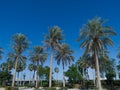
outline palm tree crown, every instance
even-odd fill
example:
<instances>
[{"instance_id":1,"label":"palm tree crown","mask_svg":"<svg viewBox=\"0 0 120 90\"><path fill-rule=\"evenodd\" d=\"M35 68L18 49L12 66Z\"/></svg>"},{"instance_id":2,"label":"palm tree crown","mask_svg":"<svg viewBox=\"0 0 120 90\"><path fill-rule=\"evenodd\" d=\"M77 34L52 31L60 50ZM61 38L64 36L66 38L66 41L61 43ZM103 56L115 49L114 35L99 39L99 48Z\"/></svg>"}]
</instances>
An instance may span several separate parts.
<instances>
[{"instance_id":1,"label":"palm tree crown","mask_svg":"<svg viewBox=\"0 0 120 90\"><path fill-rule=\"evenodd\" d=\"M87 51L92 53L90 54L93 54L96 50L100 52L103 52L105 48L109 45L113 45L113 43L111 39L110 38L111 35L116 35L116 34L112 29L112 28L107 26L103 26L103 24L106 22L104 21L99 18L94 18L94 19L88 22L87 25L83 26L83 27L80 32L80 36L78 40L79 41L83 40L80 46L81 47L85 47L86 49L86 53Z\"/></svg>"},{"instance_id":2,"label":"palm tree crown","mask_svg":"<svg viewBox=\"0 0 120 90\"><path fill-rule=\"evenodd\" d=\"M49 34L45 36L45 38L44 43L45 43L47 47L49 47L53 49L55 49L56 45L57 47L61 41L62 39L63 41L63 37L62 30L57 26L53 26L55 27L49 28Z\"/></svg>"},{"instance_id":3,"label":"palm tree crown","mask_svg":"<svg viewBox=\"0 0 120 90\"><path fill-rule=\"evenodd\" d=\"M73 52L73 50L71 50L69 46L67 44L63 44L61 45L59 50L57 50L56 57L57 63L59 66L60 62L62 62L63 68L64 70L64 66L68 64L70 64L71 61L74 61L74 57L72 56Z\"/></svg>"},{"instance_id":4,"label":"palm tree crown","mask_svg":"<svg viewBox=\"0 0 120 90\"><path fill-rule=\"evenodd\" d=\"M40 61L41 65L45 62L45 61L47 58L47 53L44 53L44 51L42 47L40 46L36 46L34 47L33 48L33 52L31 53L30 60L33 62L39 63Z\"/></svg>"}]
</instances>

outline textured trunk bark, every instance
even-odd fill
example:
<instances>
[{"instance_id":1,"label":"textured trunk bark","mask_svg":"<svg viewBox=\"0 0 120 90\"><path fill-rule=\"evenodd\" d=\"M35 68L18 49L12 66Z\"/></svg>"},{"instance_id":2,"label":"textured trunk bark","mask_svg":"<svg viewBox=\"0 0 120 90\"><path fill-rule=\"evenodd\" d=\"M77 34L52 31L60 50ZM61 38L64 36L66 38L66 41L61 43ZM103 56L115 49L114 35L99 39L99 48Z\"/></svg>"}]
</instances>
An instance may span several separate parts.
<instances>
[{"instance_id":1,"label":"textured trunk bark","mask_svg":"<svg viewBox=\"0 0 120 90\"><path fill-rule=\"evenodd\" d=\"M35 83L35 71L34 69L33 77L33 81L32 81L34 85Z\"/></svg>"},{"instance_id":2,"label":"textured trunk bark","mask_svg":"<svg viewBox=\"0 0 120 90\"><path fill-rule=\"evenodd\" d=\"M20 72L18 72L18 74L17 81L19 87L20 85L20 74L19 76Z\"/></svg>"},{"instance_id":3,"label":"textured trunk bark","mask_svg":"<svg viewBox=\"0 0 120 90\"><path fill-rule=\"evenodd\" d=\"M97 54L95 54L96 65L96 69L97 79L98 90L102 90L101 84L100 77L99 65L98 58Z\"/></svg>"},{"instance_id":4,"label":"textured trunk bark","mask_svg":"<svg viewBox=\"0 0 120 90\"><path fill-rule=\"evenodd\" d=\"M39 82L38 78L38 74L39 62L37 62L37 66L36 77L36 88L38 88L38 84Z\"/></svg>"},{"instance_id":5,"label":"textured trunk bark","mask_svg":"<svg viewBox=\"0 0 120 90\"><path fill-rule=\"evenodd\" d=\"M53 86L52 85L52 66L53 60L54 50L52 48L51 53L51 57L50 64L50 68L49 81L49 87Z\"/></svg>"},{"instance_id":6,"label":"textured trunk bark","mask_svg":"<svg viewBox=\"0 0 120 90\"><path fill-rule=\"evenodd\" d=\"M65 82L64 71L64 67L63 69L63 87L65 87Z\"/></svg>"},{"instance_id":7,"label":"textured trunk bark","mask_svg":"<svg viewBox=\"0 0 120 90\"><path fill-rule=\"evenodd\" d=\"M15 68L12 81L12 87L14 87L16 75L17 64L18 62L18 58L17 56L15 64Z\"/></svg>"},{"instance_id":8,"label":"textured trunk bark","mask_svg":"<svg viewBox=\"0 0 120 90\"><path fill-rule=\"evenodd\" d=\"M83 74L83 86L85 89L85 79L84 68L82 68Z\"/></svg>"},{"instance_id":9,"label":"textured trunk bark","mask_svg":"<svg viewBox=\"0 0 120 90\"><path fill-rule=\"evenodd\" d=\"M39 72L36 72L36 88L38 88L38 76L37 73Z\"/></svg>"}]
</instances>

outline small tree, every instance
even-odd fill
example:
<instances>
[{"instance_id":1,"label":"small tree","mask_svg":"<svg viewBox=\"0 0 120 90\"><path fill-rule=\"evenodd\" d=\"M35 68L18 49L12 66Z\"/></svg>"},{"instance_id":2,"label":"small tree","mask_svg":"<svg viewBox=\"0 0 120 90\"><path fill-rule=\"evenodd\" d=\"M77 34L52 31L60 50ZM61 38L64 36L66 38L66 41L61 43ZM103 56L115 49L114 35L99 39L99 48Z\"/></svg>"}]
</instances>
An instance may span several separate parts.
<instances>
[{"instance_id":1,"label":"small tree","mask_svg":"<svg viewBox=\"0 0 120 90\"><path fill-rule=\"evenodd\" d=\"M1 71L0 74L0 84L1 86L5 86L6 82L9 83L6 81L10 81L10 80L12 77L11 73L7 71Z\"/></svg>"},{"instance_id":2,"label":"small tree","mask_svg":"<svg viewBox=\"0 0 120 90\"><path fill-rule=\"evenodd\" d=\"M65 73L65 76L68 77L68 80L70 84L73 84L81 82L83 79L82 75L80 71L78 71L78 67L77 69L76 65L72 64L69 68Z\"/></svg>"}]
</instances>

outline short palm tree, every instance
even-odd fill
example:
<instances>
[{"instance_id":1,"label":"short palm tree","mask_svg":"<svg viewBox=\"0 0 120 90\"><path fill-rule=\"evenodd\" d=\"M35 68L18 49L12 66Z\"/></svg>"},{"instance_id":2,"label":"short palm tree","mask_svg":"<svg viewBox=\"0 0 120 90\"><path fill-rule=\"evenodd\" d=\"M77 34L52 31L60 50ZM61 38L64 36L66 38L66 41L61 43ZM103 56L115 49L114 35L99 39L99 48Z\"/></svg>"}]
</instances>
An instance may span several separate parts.
<instances>
[{"instance_id":1,"label":"short palm tree","mask_svg":"<svg viewBox=\"0 0 120 90\"><path fill-rule=\"evenodd\" d=\"M28 42L29 44L28 40L25 35L24 35L20 33L13 35L12 40L12 46L13 52L9 53L8 56L9 60L13 61L14 63L15 61L15 65L14 68L15 66L13 77L12 83L12 87L14 87L15 80L16 76L16 72L17 66L19 61L24 62L24 61L26 58L23 54L23 53L28 47Z\"/></svg>"},{"instance_id":2,"label":"short palm tree","mask_svg":"<svg viewBox=\"0 0 120 90\"><path fill-rule=\"evenodd\" d=\"M30 70L30 74L31 75L32 75L33 68L33 64L29 64L28 67L29 72ZM30 83L32 79L30 78L32 77L30 76L29 82L29 85L32 84Z\"/></svg>"},{"instance_id":3,"label":"short palm tree","mask_svg":"<svg viewBox=\"0 0 120 90\"><path fill-rule=\"evenodd\" d=\"M63 37L62 30L57 26L53 26L55 27L49 28L49 34L45 36L45 40L44 41L45 45L51 49L51 53L50 64L50 69L49 82L49 87L53 86L52 85L52 81L51 83L52 79L52 65L54 56L54 52L55 52L57 45L58 47L61 41L62 39L63 41Z\"/></svg>"},{"instance_id":4,"label":"short palm tree","mask_svg":"<svg viewBox=\"0 0 120 90\"><path fill-rule=\"evenodd\" d=\"M58 50L57 49L56 56L57 64L59 65L61 61L63 68L63 87L65 87L65 83L64 70L65 65L70 64L71 61L74 61L74 57L72 56L73 52L73 50L71 50L69 46L66 44L62 44Z\"/></svg>"},{"instance_id":5,"label":"short palm tree","mask_svg":"<svg viewBox=\"0 0 120 90\"><path fill-rule=\"evenodd\" d=\"M112 27L102 25L105 23L105 20L101 20L101 18L98 18L96 17L92 20L88 21L88 23L84 26L82 28L80 32L80 36L78 40L79 41L83 42L80 45L81 48L85 48L84 55L88 54L89 55L94 57L97 74L97 81L98 89L101 90L101 84L99 72L99 62L98 58L100 54L100 53L104 54L104 52L106 48L106 47L110 45L110 46L114 44L113 43L110 36L115 35L117 34L110 28Z\"/></svg>"},{"instance_id":6,"label":"short palm tree","mask_svg":"<svg viewBox=\"0 0 120 90\"><path fill-rule=\"evenodd\" d=\"M43 64L47 58L47 54L45 53L44 52L43 48L40 46L36 46L34 47L33 48L33 52L31 53L30 60L35 63L36 63L37 68L36 73L37 77L36 75L36 88L38 88L38 82L39 84L38 77L38 71L40 64L40 62L42 66Z\"/></svg>"},{"instance_id":7,"label":"short palm tree","mask_svg":"<svg viewBox=\"0 0 120 90\"><path fill-rule=\"evenodd\" d=\"M85 74L87 73L85 73L88 67L89 67L88 62L85 58L81 57L80 58L77 62L76 64L77 64L78 69L82 69L82 73L84 80L85 78Z\"/></svg>"},{"instance_id":8,"label":"short palm tree","mask_svg":"<svg viewBox=\"0 0 120 90\"><path fill-rule=\"evenodd\" d=\"M55 73L57 73L57 76L56 79L58 85L58 76L59 68L57 67L54 68Z\"/></svg>"}]
</instances>

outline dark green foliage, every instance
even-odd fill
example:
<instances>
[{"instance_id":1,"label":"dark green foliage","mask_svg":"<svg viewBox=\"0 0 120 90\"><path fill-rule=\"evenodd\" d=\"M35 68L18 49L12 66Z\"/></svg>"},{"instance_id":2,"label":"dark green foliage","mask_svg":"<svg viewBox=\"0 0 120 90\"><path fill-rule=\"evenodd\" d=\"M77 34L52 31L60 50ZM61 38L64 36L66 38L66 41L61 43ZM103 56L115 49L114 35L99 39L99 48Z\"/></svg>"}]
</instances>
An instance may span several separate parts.
<instances>
[{"instance_id":1,"label":"dark green foliage","mask_svg":"<svg viewBox=\"0 0 120 90\"><path fill-rule=\"evenodd\" d=\"M78 70L76 66L73 64L73 65L69 67L69 69L65 72L65 76L68 77L68 80L70 84L80 83L83 79L82 75L81 74Z\"/></svg>"},{"instance_id":2,"label":"dark green foliage","mask_svg":"<svg viewBox=\"0 0 120 90\"><path fill-rule=\"evenodd\" d=\"M1 86L5 86L6 85L6 81L7 83L12 77L11 73L7 71L1 71L0 74L0 84Z\"/></svg>"},{"instance_id":3,"label":"dark green foliage","mask_svg":"<svg viewBox=\"0 0 120 90\"><path fill-rule=\"evenodd\" d=\"M45 80L49 80L49 75L50 67L46 66L45 68L44 66L44 73L43 71L45 78Z\"/></svg>"}]
</instances>

